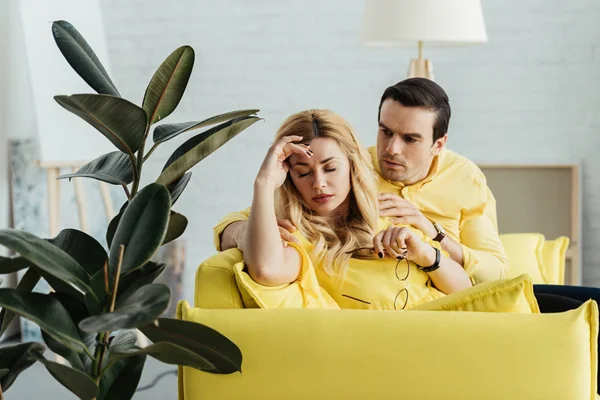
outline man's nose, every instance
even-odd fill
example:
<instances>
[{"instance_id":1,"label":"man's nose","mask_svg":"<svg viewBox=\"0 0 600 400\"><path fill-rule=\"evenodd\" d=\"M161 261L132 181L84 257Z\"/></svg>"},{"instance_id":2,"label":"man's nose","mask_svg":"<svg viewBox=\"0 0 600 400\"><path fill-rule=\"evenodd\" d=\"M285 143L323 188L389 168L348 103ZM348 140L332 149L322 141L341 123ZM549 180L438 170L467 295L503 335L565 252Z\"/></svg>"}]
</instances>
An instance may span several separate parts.
<instances>
[{"instance_id":1,"label":"man's nose","mask_svg":"<svg viewBox=\"0 0 600 400\"><path fill-rule=\"evenodd\" d=\"M403 144L401 139L395 136L393 136L388 142L386 149L386 150L389 154L393 156L397 155L401 155L403 151Z\"/></svg>"}]
</instances>

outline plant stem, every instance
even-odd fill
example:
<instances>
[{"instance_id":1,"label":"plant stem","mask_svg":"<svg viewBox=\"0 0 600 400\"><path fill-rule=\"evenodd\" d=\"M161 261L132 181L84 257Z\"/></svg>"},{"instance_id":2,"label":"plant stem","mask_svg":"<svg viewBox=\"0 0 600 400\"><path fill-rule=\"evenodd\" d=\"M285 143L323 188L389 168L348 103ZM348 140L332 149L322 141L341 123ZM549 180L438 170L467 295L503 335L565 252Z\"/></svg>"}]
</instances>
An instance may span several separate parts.
<instances>
[{"instance_id":1,"label":"plant stem","mask_svg":"<svg viewBox=\"0 0 600 400\"><path fill-rule=\"evenodd\" d=\"M102 332L97 335L97 346L96 346L92 370L96 378L96 384L98 387L103 370L102 365L108 346L108 339L111 332ZM118 263L116 273L114 287L113 287L109 312L113 312L115 306L121 269L125 247L124 245L120 245L120 250ZM105 284L108 285L108 275L106 264L105 265ZM108 295L108 286L106 286L107 292Z\"/></svg>"},{"instance_id":2,"label":"plant stem","mask_svg":"<svg viewBox=\"0 0 600 400\"><path fill-rule=\"evenodd\" d=\"M119 281L119 277L120 275L122 262L125 248L124 245L120 245L119 261L117 267L116 275L115 280L115 285L113 289L112 296L111 304L109 310L109 312L113 312L115 307L117 292Z\"/></svg>"},{"instance_id":3,"label":"plant stem","mask_svg":"<svg viewBox=\"0 0 600 400\"><path fill-rule=\"evenodd\" d=\"M126 195L129 201L130 199L131 201L131 193L130 193L128 188L127 185L122 185L123 188Z\"/></svg>"},{"instance_id":4,"label":"plant stem","mask_svg":"<svg viewBox=\"0 0 600 400\"><path fill-rule=\"evenodd\" d=\"M141 177L144 159L144 154L145 144L150 128L150 124L147 124L143 139L137 154L137 166L134 170L134 180L132 189L131 194L132 197L136 195L138 190ZM137 170L137 180L135 174Z\"/></svg>"},{"instance_id":5,"label":"plant stem","mask_svg":"<svg viewBox=\"0 0 600 400\"><path fill-rule=\"evenodd\" d=\"M149 151L144 157L144 161L146 161L158 146L161 143L154 143L154 144Z\"/></svg>"},{"instance_id":6,"label":"plant stem","mask_svg":"<svg viewBox=\"0 0 600 400\"><path fill-rule=\"evenodd\" d=\"M96 383L98 384L100 377L99 373L101 369L101 364L103 357L104 353L106 350L104 344L106 332L102 332L97 334L97 343L93 360L92 373L95 375L97 379Z\"/></svg>"},{"instance_id":7,"label":"plant stem","mask_svg":"<svg viewBox=\"0 0 600 400\"><path fill-rule=\"evenodd\" d=\"M110 293L109 283L108 272L108 261L105 261L104 266L104 276L105 294L108 296Z\"/></svg>"}]
</instances>

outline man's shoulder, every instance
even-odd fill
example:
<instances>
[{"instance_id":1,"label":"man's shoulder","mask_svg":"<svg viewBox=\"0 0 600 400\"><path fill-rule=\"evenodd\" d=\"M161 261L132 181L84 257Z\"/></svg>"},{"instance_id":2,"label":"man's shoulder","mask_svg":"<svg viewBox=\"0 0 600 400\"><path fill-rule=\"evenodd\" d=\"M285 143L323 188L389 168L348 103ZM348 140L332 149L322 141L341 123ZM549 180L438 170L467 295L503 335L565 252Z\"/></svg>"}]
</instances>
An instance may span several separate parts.
<instances>
[{"instance_id":1,"label":"man's shoulder","mask_svg":"<svg viewBox=\"0 0 600 400\"><path fill-rule=\"evenodd\" d=\"M477 164L466 157L459 154L452 150L445 148L440 154L438 173L440 175L452 175L454 178L464 180L468 182L474 182L481 184L486 184L486 180L485 176L480 168Z\"/></svg>"}]
</instances>

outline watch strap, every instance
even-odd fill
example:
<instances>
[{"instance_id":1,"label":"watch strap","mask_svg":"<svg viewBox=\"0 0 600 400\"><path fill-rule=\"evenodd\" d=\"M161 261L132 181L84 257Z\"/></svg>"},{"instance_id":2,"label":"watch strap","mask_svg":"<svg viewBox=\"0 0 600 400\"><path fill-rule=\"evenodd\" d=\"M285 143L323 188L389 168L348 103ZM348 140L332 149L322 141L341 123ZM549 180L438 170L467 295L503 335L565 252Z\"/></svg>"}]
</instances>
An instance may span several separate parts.
<instances>
[{"instance_id":1,"label":"watch strap","mask_svg":"<svg viewBox=\"0 0 600 400\"><path fill-rule=\"evenodd\" d=\"M434 247L434 248L436 255L435 261L431 266L425 267L420 266L417 268L422 271L427 273L435 271L435 270L439 269L440 265L439 265L441 258L441 254L440 250Z\"/></svg>"}]
</instances>

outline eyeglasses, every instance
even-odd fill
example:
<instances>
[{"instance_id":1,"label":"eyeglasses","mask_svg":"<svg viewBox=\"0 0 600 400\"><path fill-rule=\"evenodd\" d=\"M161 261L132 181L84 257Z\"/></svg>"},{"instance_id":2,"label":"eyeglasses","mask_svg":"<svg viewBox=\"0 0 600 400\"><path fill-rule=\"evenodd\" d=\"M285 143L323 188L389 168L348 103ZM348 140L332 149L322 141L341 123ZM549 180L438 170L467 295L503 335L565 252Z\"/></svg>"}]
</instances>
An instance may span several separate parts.
<instances>
[{"instance_id":1,"label":"eyeglasses","mask_svg":"<svg viewBox=\"0 0 600 400\"><path fill-rule=\"evenodd\" d=\"M410 274L410 264L407 258L405 257L407 249L403 247L401 255L397 257L397 262L395 266L395 275L398 280L402 282L406 281ZM394 299L394 310L404 310L408 304L409 296L408 288L402 288L397 294ZM350 257L362 259L372 259L375 253L374 247L362 247L346 253L352 256ZM399 272L399 267L403 260L406 262L406 274L403 278ZM399 303L400 297L405 297L404 301L403 303ZM350 296L344 295L343 296L357 300L359 300ZM401 296L404 292L406 296ZM361 302L370 303L360 300ZM402 304L401 308L398 304Z\"/></svg>"}]
</instances>

